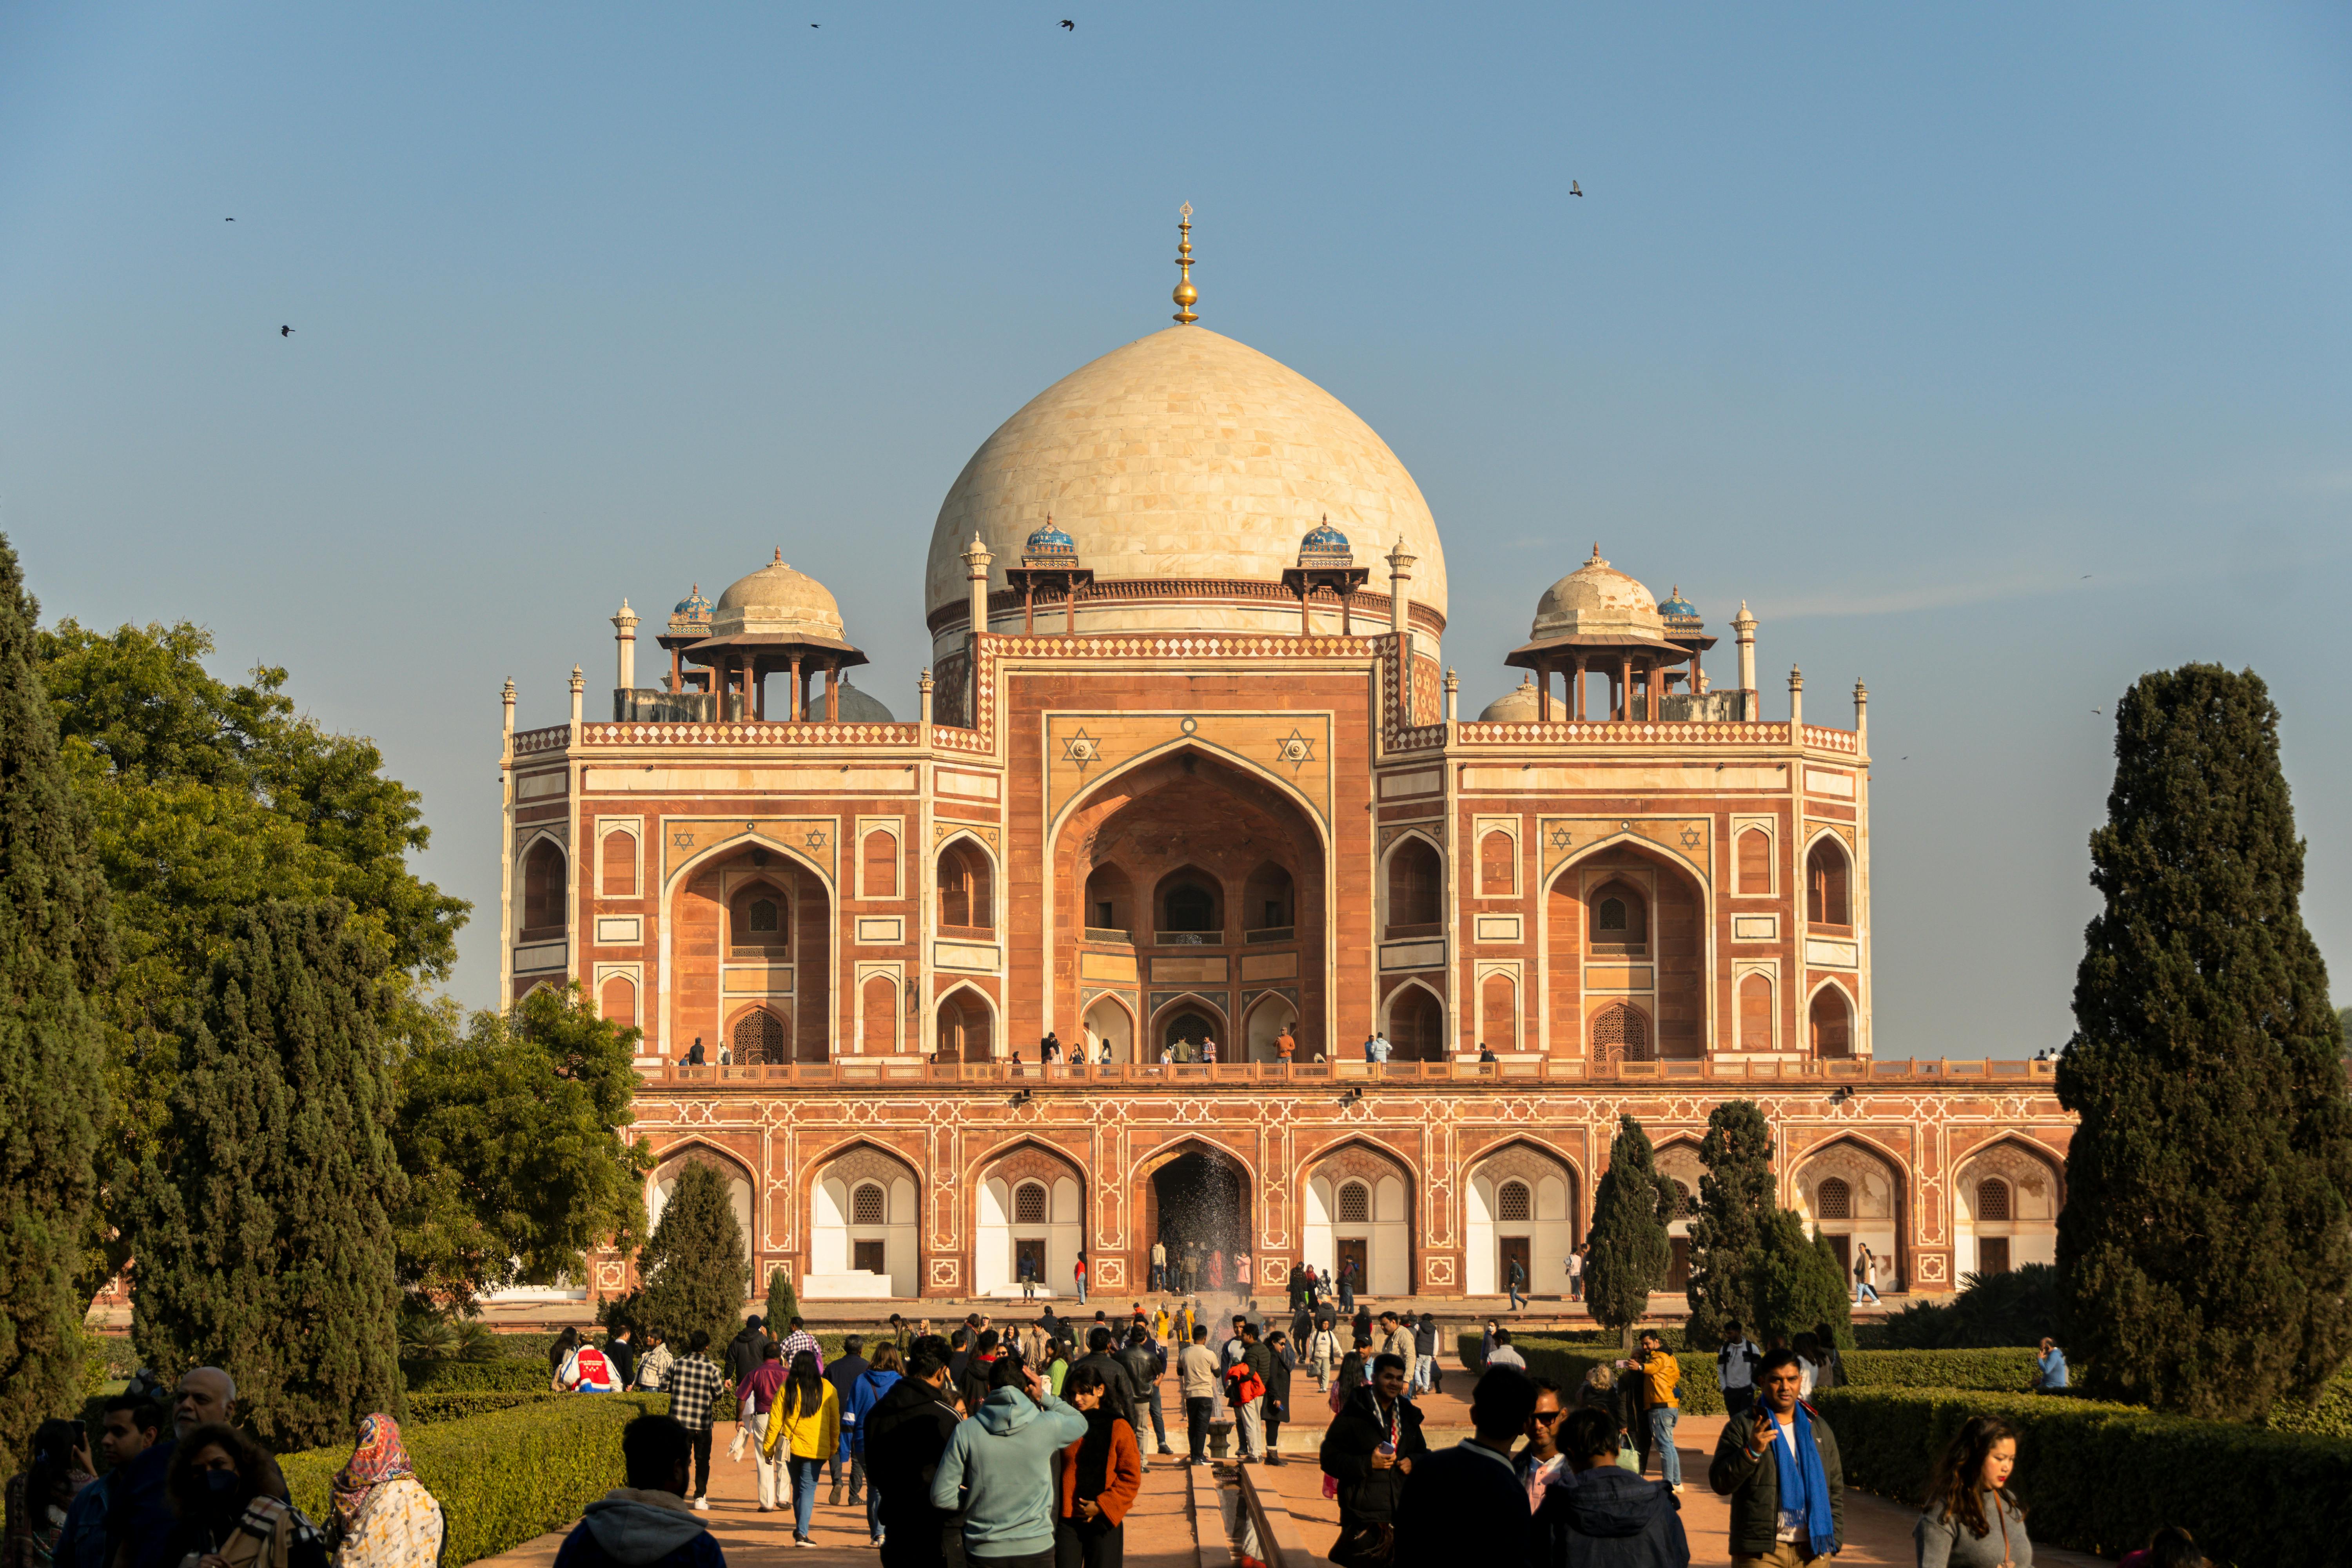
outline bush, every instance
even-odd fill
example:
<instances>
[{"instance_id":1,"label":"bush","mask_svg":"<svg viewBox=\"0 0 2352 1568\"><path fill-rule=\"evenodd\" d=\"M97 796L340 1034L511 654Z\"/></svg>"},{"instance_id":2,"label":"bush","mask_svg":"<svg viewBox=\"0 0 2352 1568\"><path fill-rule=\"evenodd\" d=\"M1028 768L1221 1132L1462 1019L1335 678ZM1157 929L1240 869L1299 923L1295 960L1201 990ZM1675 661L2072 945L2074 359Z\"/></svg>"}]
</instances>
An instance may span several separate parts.
<instances>
[{"instance_id":1,"label":"bush","mask_svg":"<svg viewBox=\"0 0 2352 1568\"><path fill-rule=\"evenodd\" d=\"M2336 1562L2352 1531L2352 1441L2268 1431L2250 1426L2158 1415L2138 1407L2067 1399L1944 1390L1855 1387L1826 1391L1815 1402L1835 1432L1848 1484L1916 1504L1924 1496L1936 1458L1970 1415L1999 1415L2021 1433L2016 1482L2034 1541L2114 1557L2139 1546L2162 1524L2181 1524L2221 1561L2277 1563Z\"/></svg>"},{"instance_id":2,"label":"bush","mask_svg":"<svg viewBox=\"0 0 2352 1568\"><path fill-rule=\"evenodd\" d=\"M1941 1349L2036 1344L2046 1334L2065 1341L2062 1331L2063 1304L2053 1266L2031 1263L2001 1274L1964 1276L1964 1289L1948 1302L1915 1304L1889 1316L1883 1326L1884 1344L1894 1349Z\"/></svg>"},{"instance_id":3,"label":"bush","mask_svg":"<svg viewBox=\"0 0 2352 1568\"><path fill-rule=\"evenodd\" d=\"M530 1359L511 1358L489 1362L442 1361L403 1366L410 1394L436 1394L548 1391L552 1381L543 1353Z\"/></svg>"},{"instance_id":4,"label":"bush","mask_svg":"<svg viewBox=\"0 0 2352 1568\"><path fill-rule=\"evenodd\" d=\"M584 1507L625 1479L620 1441L623 1427L638 1415L667 1413L664 1396L635 1394L570 1396L417 1428L404 1435L419 1482L441 1502L449 1526L443 1560L451 1564L473 1563L572 1523ZM328 1518L331 1478L351 1458L348 1443L282 1457L281 1467L296 1504L315 1521Z\"/></svg>"},{"instance_id":5,"label":"bush","mask_svg":"<svg viewBox=\"0 0 2352 1568\"><path fill-rule=\"evenodd\" d=\"M1944 1388L2024 1394L2031 1390L2038 1352L2031 1347L1942 1351L1882 1350L1843 1352L1842 1360L1850 1384L1856 1387Z\"/></svg>"},{"instance_id":6,"label":"bush","mask_svg":"<svg viewBox=\"0 0 2352 1568\"><path fill-rule=\"evenodd\" d=\"M1515 1332L1512 1343L1526 1362L1530 1375L1547 1377L1559 1384L1571 1400L1591 1367L1622 1359L1612 1334L1606 1344L1569 1344L1549 1336L1520 1336ZM1714 1352L1683 1351L1675 1353L1682 1373L1675 1391L1683 1412L1693 1415L1721 1415L1726 1412L1716 1380L1717 1365ZM1459 1339L1457 1354L1475 1377L1483 1371L1480 1333L1464 1332Z\"/></svg>"},{"instance_id":7,"label":"bush","mask_svg":"<svg viewBox=\"0 0 2352 1568\"><path fill-rule=\"evenodd\" d=\"M2319 1398L2309 1405L2284 1399L2273 1406L2266 1422L2271 1429L2352 1439L2352 1369L2339 1373Z\"/></svg>"},{"instance_id":8,"label":"bush","mask_svg":"<svg viewBox=\"0 0 2352 1568\"><path fill-rule=\"evenodd\" d=\"M454 1421L536 1404L578 1396L542 1389L535 1391L501 1391L439 1393L413 1395L409 1402L411 1425L428 1425Z\"/></svg>"}]
</instances>

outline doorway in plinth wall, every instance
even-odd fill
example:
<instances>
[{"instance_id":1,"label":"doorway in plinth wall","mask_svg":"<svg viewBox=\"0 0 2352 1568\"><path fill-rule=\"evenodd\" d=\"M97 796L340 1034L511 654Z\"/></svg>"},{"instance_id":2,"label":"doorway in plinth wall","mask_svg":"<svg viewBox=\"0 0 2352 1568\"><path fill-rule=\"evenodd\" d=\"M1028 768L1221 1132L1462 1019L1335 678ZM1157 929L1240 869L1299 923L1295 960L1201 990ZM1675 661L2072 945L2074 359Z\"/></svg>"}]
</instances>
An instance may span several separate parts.
<instances>
[{"instance_id":1,"label":"doorway in plinth wall","mask_svg":"<svg viewBox=\"0 0 2352 1568\"><path fill-rule=\"evenodd\" d=\"M1530 1237L1524 1236L1505 1236L1498 1240L1497 1280L1507 1289L1513 1279L1513 1265L1517 1265L1520 1293L1524 1296L1533 1289L1532 1253Z\"/></svg>"},{"instance_id":2,"label":"doorway in plinth wall","mask_svg":"<svg viewBox=\"0 0 2352 1568\"><path fill-rule=\"evenodd\" d=\"M1336 1258L1334 1279L1352 1279L1351 1290L1360 1294L1367 1292L1369 1274L1369 1241L1361 1237L1339 1238L1335 1244Z\"/></svg>"},{"instance_id":3,"label":"doorway in plinth wall","mask_svg":"<svg viewBox=\"0 0 2352 1568\"><path fill-rule=\"evenodd\" d=\"M1222 1295L1234 1288L1234 1255L1248 1247L1247 1175L1234 1161L1210 1151L1196 1148L1160 1165L1151 1175L1152 1238L1166 1247L1171 1271L1180 1284L1190 1279L1189 1289Z\"/></svg>"},{"instance_id":4,"label":"doorway in plinth wall","mask_svg":"<svg viewBox=\"0 0 2352 1568\"><path fill-rule=\"evenodd\" d=\"M1033 1281L1043 1287L1048 1282L1046 1244L1044 1237L1018 1237L1014 1238L1013 1276L1015 1282Z\"/></svg>"},{"instance_id":5,"label":"doorway in plinth wall","mask_svg":"<svg viewBox=\"0 0 2352 1568\"><path fill-rule=\"evenodd\" d=\"M1691 1274L1691 1244L1688 1237L1672 1237L1670 1240L1670 1262L1663 1289L1669 1293L1686 1292Z\"/></svg>"}]
</instances>

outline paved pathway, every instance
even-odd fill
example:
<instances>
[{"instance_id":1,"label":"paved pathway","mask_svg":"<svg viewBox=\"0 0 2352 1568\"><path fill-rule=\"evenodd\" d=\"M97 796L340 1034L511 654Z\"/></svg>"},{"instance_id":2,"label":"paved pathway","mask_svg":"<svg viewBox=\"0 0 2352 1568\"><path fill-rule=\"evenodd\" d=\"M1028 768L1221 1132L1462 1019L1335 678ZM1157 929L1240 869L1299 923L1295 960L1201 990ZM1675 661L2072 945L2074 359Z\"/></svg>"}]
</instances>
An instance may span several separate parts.
<instances>
[{"instance_id":1,"label":"paved pathway","mask_svg":"<svg viewBox=\"0 0 2352 1568\"><path fill-rule=\"evenodd\" d=\"M748 1457L740 1464L726 1459L734 1427L723 1422L716 1431L708 1525L724 1551L730 1568L873 1568L879 1557L869 1544L863 1506L831 1506L829 1483L820 1480L813 1550L793 1548L790 1504L773 1513L758 1511L756 1468ZM1148 1462L1143 1489L1125 1525L1126 1561L1134 1568L1199 1568L1187 1476L1173 1461ZM562 1542L563 1531L541 1536L497 1557L483 1560L488 1568L549 1568ZM1223 1568L1229 1560L1211 1503L1212 1568Z\"/></svg>"}]
</instances>

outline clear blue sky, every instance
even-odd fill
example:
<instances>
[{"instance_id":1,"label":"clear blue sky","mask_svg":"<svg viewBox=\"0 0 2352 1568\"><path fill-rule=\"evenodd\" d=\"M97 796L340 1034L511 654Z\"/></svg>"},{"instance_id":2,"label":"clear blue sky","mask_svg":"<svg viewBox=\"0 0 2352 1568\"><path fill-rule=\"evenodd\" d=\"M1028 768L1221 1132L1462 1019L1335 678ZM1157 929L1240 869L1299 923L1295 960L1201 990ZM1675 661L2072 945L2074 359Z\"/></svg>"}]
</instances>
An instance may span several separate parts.
<instances>
[{"instance_id":1,"label":"clear blue sky","mask_svg":"<svg viewBox=\"0 0 2352 1568\"><path fill-rule=\"evenodd\" d=\"M842 5L10 5L0 12L0 516L52 617L198 620L218 635L223 671L282 662L310 711L379 741L436 829L425 872L495 914L498 686L515 677L525 725L559 721L574 661L602 699L619 598L660 614L697 579L712 591L782 549L836 590L878 696L906 714L921 659L920 560L940 498L971 450L1025 398L1079 363L1165 323L1177 203L1197 205L1202 319L1320 381L1379 428L1419 479L1444 531L1465 705L1497 695L1538 591L1591 544L1661 591L1677 583L1720 631L1743 596L1759 615L1769 713L1801 662L1813 718L1845 723L1857 675L1874 696L1877 1049L1883 1055L2022 1055L2064 1037L2117 693L2140 671L2197 658L2255 668L2273 683L2311 862L2305 910L2338 966L2352 965L2352 721L2340 626L2352 587L2352 13L2327 6L1584 7ZM491 1000L495 921L477 912L456 991Z\"/></svg>"}]
</instances>

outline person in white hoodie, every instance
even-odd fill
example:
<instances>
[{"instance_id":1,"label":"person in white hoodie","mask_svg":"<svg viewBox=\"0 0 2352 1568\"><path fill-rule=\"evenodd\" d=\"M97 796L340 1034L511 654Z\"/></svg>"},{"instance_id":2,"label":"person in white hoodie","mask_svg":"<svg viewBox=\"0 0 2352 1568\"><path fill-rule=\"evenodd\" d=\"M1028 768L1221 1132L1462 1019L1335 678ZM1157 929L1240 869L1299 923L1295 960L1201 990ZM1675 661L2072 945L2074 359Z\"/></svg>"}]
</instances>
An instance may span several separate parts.
<instances>
[{"instance_id":1,"label":"person in white hoodie","mask_svg":"<svg viewBox=\"0 0 2352 1568\"><path fill-rule=\"evenodd\" d=\"M557 1553L556 1568L725 1568L724 1552L687 1501L693 1442L683 1426L667 1415L645 1415L629 1422L621 1437L626 1483L588 1506Z\"/></svg>"}]
</instances>

